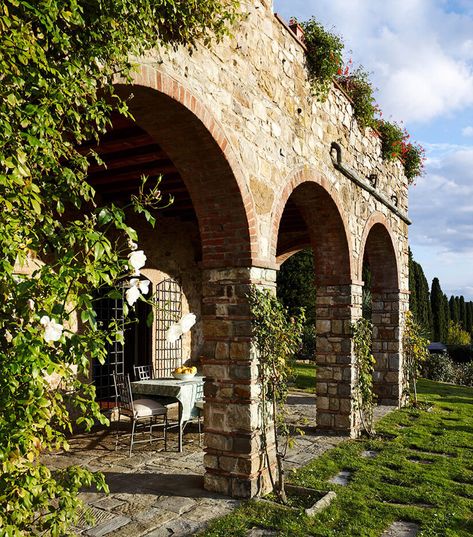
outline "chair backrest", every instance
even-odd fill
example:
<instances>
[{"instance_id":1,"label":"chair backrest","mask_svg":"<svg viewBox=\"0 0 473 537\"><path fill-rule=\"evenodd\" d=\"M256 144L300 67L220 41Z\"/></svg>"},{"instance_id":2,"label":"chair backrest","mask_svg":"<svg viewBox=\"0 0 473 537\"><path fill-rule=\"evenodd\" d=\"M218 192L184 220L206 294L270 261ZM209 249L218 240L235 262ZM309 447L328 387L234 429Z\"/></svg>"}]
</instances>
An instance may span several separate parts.
<instances>
[{"instance_id":1,"label":"chair backrest","mask_svg":"<svg viewBox=\"0 0 473 537\"><path fill-rule=\"evenodd\" d=\"M132 395L129 375L119 374L113 372L113 377L115 390L116 402L117 406L122 410L130 411L132 415L134 414L133 399Z\"/></svg>"},{"instance_id":2,"label":"chair backrest","mask_svg":"<svg viewBox=\"0 0 473 537\"><path fill-rule=\"evenodd\" d=\"M134 366L134 372L135 380L148 380L152 378L152 366L150 365L142 365L138 366Z\"/></svg>"}]
</instances>

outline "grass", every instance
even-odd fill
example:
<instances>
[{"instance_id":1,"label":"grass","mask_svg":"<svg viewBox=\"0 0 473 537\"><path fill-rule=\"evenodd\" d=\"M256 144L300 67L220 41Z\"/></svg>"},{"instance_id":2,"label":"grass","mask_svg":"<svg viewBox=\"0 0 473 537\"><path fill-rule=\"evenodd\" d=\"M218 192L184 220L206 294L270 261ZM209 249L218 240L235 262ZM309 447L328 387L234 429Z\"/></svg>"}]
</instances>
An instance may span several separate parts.
<instances>
[{"instance_id":1,"label":"grass","mask_svg":"<svg viewBox=\"0 0 473 537\"><path fill-rule=\"evenodd\" d=\"M307 517L302 510L293 511L256 501L246 502L231 514L214 522L201 537L244 537L249 528L254 526L276 530L277 535L290 537L321 536L379 537L394 520L413 521L421 526L419 537L471 537L473 533L473 389L422 380L419 384L420 399L433 405L430 411L408 408L393 412L377 423L377 438L344 442L289 476L293 483L325 490L331 489L337 491L337 497L328 508L312 518ZM342 470L352 471L351 480L347 486L330 485L327 480ZM376 458L365 458L360 455L363 450L376 450Z\"/></svg>"},{"instance_id":2,"label":"grass","mask_svg":"<svg viewBox=\"0 0 473 537\"><path fill-rule=\"evenodd\" d=\"M294 385L299 389L306 392L311 393L315 393L315 385L316 367L315 362L309 363L302 363L294 362L291 366L293 370L294 380Z\"/></svg>"}]
</instances>

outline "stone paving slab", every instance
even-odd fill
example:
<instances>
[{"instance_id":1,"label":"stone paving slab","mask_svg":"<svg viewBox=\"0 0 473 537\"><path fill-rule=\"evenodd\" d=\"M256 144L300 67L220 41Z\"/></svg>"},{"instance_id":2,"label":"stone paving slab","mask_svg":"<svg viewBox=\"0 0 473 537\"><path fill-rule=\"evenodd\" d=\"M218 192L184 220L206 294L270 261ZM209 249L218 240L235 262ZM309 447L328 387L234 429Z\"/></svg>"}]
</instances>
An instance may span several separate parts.
<instances>
[{"instance_id":1,"label":"stone paving slab","mask_svg":"<svg viewBox=\"0 0 473 537\"><path fill-rule=\"evenodd\" d=\"M415 537L420 529L419 525L413 523L402 521L397 521L392 524L382 535L381 537Z\"/></svg>"}]
</instances>

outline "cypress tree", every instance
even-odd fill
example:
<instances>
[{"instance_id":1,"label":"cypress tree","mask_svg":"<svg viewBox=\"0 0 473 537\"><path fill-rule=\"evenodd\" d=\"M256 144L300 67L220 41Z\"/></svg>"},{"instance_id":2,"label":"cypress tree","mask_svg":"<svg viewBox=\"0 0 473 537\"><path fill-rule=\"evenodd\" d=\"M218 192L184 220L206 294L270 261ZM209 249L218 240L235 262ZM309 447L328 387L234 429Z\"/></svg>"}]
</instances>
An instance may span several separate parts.
<instances>
[{"instance_id":1,"label":"cypress tree","mask_svg":"<svg viewBox=\"0 0 473 537\"><path fill-rule=\"evenodd\" d=\"M415 262L416 270L416 275L417 297L418 303L417 305L418 311L417 323L422 327L428 338L432 332L432 314L430 300L429 286L421 265Z\"/></svg>"},{"instance_id":2,"label":"cypress tree","mask_svg":"<svg viewBox=\"0 0 473 537\"><path fill-rule=\"evenodd\" d=\"M473 324L473 302L471 301L470 301L466 303L466 315L467 323L465 329L466 331L470 333L472 332Z\"/></svg>"},{"instance_id":3,"label":"cypress tree","mask_svg":"<svg viewBox=\"0 0 473 537\"><path fill-rule=\"evenodd\" d=\"M409 289L410 293L409 300L409 309L413 315L415 321L418 322L418 306L417 275L418 277L416 264L413 258L412 252L410 248L408 250L409 281Z\"/></svg>"},{"instance_id":4,"label":"cypress tree","mask_svg":"<svg viewBox=\"0 0 473 537\"><path fill-rule=\"evenodd\" d=\"M440 341L445 342L447 341L448 337L448 327L450 319L449 302L446 294L443 294L443 307L445 323L442 325L440 333Z\"/></svg>"},{"instance_id":5,"label":"cypress tree","mask_svg":"<svg viewBox=\"0 0 473 537\"><path fill-rule=\"evenodd\" d=\"M459 310L457 302L452 294L449 301L450 317L455 323L459 323Z\"/></svg>"},{"instance_id":6,"label":"cypress tree","mask_svg":"<svg viewBox=\"0 0 473 537\"><path fill-rule=\"evenodd\" d=\"M462 326L462 328L465 328L467 324L466 314L465 301L463 296L460 296L459 301L459 321Z\"/></svg>"},{"instance_id":7,"label":"cypress tree","mask_svg":"<svg viewBox=\"0 0 473 537\"><path fill-rule=\"evenodd\" d=\"M422 328L428 338L432 332L432 317L430 299L429 286L421 265L414 260L410 248L409 250L409 289L410 293L409 308L413 315L414 319Z\"/></svg>"},{"instance_id":8,"label":"cypress tree","mask_svg":"<svg viewBox=\"0 0 473 537\"><path fill-rule=\"evenodd\" d=\"M441 341L447 339L445 338L447 331L447 324L444 295L440 286L439 280L436 276L432 281L431 292L432 325L433 325L432 337L434 341Z\"/></svg>"}]
</instances>

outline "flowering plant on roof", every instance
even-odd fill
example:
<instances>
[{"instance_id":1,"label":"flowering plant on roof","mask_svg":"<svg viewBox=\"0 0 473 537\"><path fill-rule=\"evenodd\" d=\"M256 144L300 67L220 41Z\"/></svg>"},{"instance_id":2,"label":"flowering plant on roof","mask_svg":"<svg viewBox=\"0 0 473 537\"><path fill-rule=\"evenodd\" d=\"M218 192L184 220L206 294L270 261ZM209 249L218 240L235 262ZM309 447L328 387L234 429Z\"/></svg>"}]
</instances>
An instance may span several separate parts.
<instances>
[{"instance_id":1,"label":"flowering plant on roof","mask_svg":"<svg viewBox=\"0 0 473 537\"><path fill-rule=\"evenodd\" d=\"M425 159L425 151L421 145L415 142L410 142L410 136L406 129L394 122L379 119L376 124L376 129L379 133L381 138L381 150L383 159L389 161L399 159L403 165L405 174L410 183L414 178L423 175Z\"/></svg>"}]
</instances>

